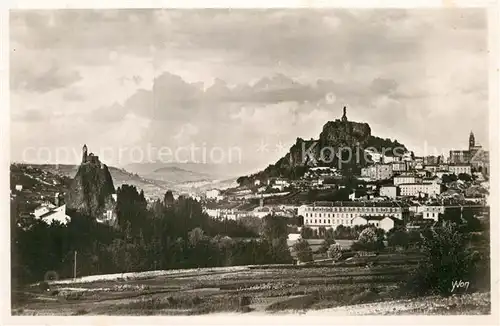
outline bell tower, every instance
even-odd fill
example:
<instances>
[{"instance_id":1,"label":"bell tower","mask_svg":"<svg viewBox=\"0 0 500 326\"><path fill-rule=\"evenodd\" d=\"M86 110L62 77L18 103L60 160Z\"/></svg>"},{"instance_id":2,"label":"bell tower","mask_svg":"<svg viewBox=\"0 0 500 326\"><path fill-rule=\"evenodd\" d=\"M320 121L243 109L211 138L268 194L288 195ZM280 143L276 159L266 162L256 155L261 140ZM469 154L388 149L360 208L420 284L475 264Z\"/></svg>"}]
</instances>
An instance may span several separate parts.
<instances>
[{"instance_id":1,"label":"bell tower","mask_svg":"<svg viewBox=\"0 0 500 326\"><path fill-rule=\"evenodd\" d=\"M475 137L472 131L470 132L469 141L469 151L473 149L475 146Z\"/></svg>"}]
</instances>

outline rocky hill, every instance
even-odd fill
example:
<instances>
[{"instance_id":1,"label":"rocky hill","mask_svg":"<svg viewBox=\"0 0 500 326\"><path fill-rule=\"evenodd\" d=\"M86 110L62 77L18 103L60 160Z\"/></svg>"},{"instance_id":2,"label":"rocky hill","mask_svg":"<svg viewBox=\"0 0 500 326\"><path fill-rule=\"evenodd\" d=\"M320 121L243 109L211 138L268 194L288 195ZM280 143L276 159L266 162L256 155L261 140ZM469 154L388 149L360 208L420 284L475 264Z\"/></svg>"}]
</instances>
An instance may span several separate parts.
<instances>
[{"instance_id":1,"label":"rocky hill","mask_svg":"<svg viewBox=\"0 0 500 326\"><path fill-rule=\"evenodd\" d=\"M341 119L337 119L334 121L328 121L323 127L318 139L305 140L301 138L298 138L287 154L274 164L268 166L265 170L248 177L242 177L238 179L240 184L257 179L265 180L271 177L283 177L293 179L301 177L310 166L327 166L336 168L340 170L345 174L357 174L370 158L364 151L368 148L374 148L379 152L389 149L388 155L401 155L406 151L406 147L399 142L372 136L370 126L366 123L347 121L346 112L344 107L344 114Z\"/></svg>"},{"instance_id":2,"label":"rocky hill","mask_svg":"<svg viewBox=\"0 0 500 326\"><path fill-rule=\"evenodd\" d=\"M175 185L173 182L149 179L128 171L124 169L108 166L109 171L113 180L115 187L119 187L124 184L132 185L144 191L146 197L155 197L162 198L167 190L176 190ZM79 168L79 165L72 165L62 164L58 165L52 164L45 164L41 165L33 165L43 170L54 174L73 178L76 174Z\"/></svg>"},{"instance_id":3,"label":"rocky hill","mask_svg":"<svg viewBox=\"0 0 500 326\"><path fill-rule=\"evenodd\" d=\"M69 209L73 209L83 214L97 218L102 218L106 210L114 207L112 195L116 192L111 175L107 166L99 161L97 157L91 160L84 160L80 166L66 195L65 201Z\"/></svg>"}]
</instances>

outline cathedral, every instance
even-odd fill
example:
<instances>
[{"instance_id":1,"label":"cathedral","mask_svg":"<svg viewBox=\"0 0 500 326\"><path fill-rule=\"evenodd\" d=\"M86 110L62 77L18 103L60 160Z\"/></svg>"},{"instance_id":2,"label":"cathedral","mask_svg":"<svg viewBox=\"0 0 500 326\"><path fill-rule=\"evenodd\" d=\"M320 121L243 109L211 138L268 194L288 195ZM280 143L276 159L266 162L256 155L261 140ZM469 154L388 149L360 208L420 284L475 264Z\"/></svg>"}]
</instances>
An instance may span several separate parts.
<instances>
[{"instance_id":1,"label":"cathedral","mask_svg":"<svg viewBox=\"0 0 500 326\"><path fill-rule=\"evenodd\" d=\"M481 145L476 143L474 134L471 130L469 137L469 146L468 150L451 150L450 152L449 163L454 164L471 164L473 169L480 172L488 173L489 167L489 152L484 150Z\"/></svg>"}]
</instances>

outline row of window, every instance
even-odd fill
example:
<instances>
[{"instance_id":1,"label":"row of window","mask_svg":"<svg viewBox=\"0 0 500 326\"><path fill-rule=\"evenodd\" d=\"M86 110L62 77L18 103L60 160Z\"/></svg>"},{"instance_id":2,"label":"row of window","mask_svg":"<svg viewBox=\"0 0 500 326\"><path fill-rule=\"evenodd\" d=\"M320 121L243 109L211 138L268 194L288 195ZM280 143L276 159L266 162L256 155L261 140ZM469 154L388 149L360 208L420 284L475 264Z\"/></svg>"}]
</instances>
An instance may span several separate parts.
<instances>
[{"instance_id":1,"label":"row of window","mask_svg":"<svg viewBox=\"0 0 500 326\"><path fill-rule=\"evenodd\" d=\"M335 223L333 224L341 225L339 224L346 225L351 224L352 226L352 220L346 219L348 220L342 219L333 220L331 219L305 219L304 224L306 225L313 224L311 225L318 224L328 224L328 225L332 224L333 221Z\"/></svg>"},{"instance_id":2,"label":"row of window","mask_svg":"<svg viewBox=\"0 0 500 326\"><path fill-rule=\"evenodd\" d=\"M316 225L321 224L328 225L345 225L343 226L353 225L353 219L337 219L336 221L329 219L306 219L304 224L307 226L308 225ZM370 223L378 227L379 225L379 221ZM331 222L336 222L333 224L331 224Z\"/></svg>"},{"instance_id":3,"label":"row of window","mask_svg":"<svg viewBox=\"0 0 500 326\"><path fill-rule=\"evenodd\" d=\"M306 206L305 211L319 211L319 210L323 211L344 212L396 212L400 211L400 207L307 207Z\"/></svg>"},{"instance_id":4,"label":"row of window","mask_svg":"<svg viewBox=\"0 0 500 326\"><path fill-rule=\"evenodd\" d=\"M328 218L336 218L334 217L341 218L354 218L358 216L362 217L367 215L368 214L358 213L342 213L335 215L337 214L323 213L325 214L319 213L305 213L305 218L311 217ZM398 218L402 218L402 214L400 213L393 214L379 213L374 213L369 215L378 216L392 216Z\"/></svg>"}]
</instances>

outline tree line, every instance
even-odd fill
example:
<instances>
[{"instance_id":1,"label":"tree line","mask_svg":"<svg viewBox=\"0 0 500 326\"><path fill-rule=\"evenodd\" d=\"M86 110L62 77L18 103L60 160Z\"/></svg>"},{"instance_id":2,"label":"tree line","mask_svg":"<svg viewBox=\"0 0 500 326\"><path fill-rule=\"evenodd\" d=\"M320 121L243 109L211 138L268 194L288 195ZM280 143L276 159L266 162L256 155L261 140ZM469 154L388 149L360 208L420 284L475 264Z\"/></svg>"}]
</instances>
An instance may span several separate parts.
<instances>
[{"instance_id":1,"label":"tree line","mask_svg":"<svg viewBox=\"0 0 500 326\"><path fill-rule=\"evenodd\" d=\"M288 218L276 216L269 216L257 221L249 217L239 221L213 219L204 212L200 203L193 199L181 196L175 201L171 192L166 193L164 199L148 205L143 192L139 192L134 186L124 185L117 190L116 217L115 225L109 225L96 222L95 218L72 211L66 212L72 219L65 225L54 221L49 225L35 218L20 221L14 209L12 213L11 234L12 277L13 286L43 280L48 272L61 278L73 277L74 252L77 251L77 276L112 273L133 272L161 269L207 267L275 263L291 263L292 259L286 242Z\"/></svg>"}]
</instances>

